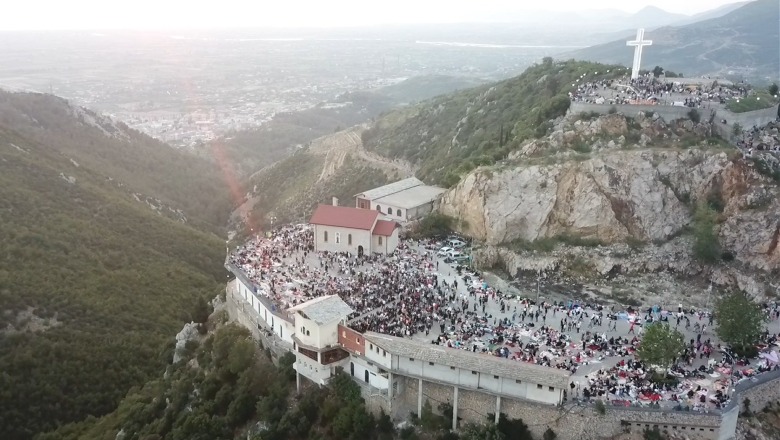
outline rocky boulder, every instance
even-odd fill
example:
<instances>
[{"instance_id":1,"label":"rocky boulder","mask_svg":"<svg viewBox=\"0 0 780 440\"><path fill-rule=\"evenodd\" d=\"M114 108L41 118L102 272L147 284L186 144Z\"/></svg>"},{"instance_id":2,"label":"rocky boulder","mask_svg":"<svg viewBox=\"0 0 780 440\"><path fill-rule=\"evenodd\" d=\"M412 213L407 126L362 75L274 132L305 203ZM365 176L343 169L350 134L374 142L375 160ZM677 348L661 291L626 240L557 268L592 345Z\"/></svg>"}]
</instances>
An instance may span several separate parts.
<instances>
[{"instance_id":1,"label":"rocky boulder","mask_svg":"<svg viewBox=\"0 0 780 440\"><path fill-rule=\"evenodd\" d=\"M198 324L192 322L184 325L181 331L176 336L176 344L173 357L173 362L174 364L183 359L182 355L185 349L186 343L191 340L197 340L199 336L198 329Z\"/></svg>"}]
</instances>

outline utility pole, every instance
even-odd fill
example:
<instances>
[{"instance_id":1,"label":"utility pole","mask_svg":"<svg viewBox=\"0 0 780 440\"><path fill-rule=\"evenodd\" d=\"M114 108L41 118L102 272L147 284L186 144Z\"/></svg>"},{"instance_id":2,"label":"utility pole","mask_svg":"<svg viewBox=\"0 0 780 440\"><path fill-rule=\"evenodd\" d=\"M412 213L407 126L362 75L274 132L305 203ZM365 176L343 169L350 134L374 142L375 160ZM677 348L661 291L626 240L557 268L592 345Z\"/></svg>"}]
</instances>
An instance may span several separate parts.
<instances>
[{"instance_id":1,"label":"utility pole","mask_svg":"<svg viewBox=\"0 0 780 440\"><path fill-rule=\"evenodd\" d=\"M542 270L540 268L537 272L537 287L536 304L538 308L539 303L540 293L540 282L542 274Z\"/></svg>"}]
</instances>

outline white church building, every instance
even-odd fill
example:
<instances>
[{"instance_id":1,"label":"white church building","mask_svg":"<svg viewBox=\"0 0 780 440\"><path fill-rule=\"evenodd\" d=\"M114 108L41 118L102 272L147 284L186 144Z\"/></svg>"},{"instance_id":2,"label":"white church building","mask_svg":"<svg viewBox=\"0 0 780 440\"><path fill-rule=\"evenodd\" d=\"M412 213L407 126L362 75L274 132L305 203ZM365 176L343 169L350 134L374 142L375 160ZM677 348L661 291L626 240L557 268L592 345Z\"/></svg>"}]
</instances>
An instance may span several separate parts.
<instances>
[{"instance_id":1,"label":"white church building","mask_svg":"<svg viewBox=\"0 0 780 440\"><path fill-rule=\"evenodd\" d=\"M378 211L330 205L320 205L315 210L309 222L313 226L315 251L346 252L357 255L369 255L376 253L385 255L393 253L398 245L399 239L399 224L391 220L386 220Z\"/></svg>"}]
</instances>

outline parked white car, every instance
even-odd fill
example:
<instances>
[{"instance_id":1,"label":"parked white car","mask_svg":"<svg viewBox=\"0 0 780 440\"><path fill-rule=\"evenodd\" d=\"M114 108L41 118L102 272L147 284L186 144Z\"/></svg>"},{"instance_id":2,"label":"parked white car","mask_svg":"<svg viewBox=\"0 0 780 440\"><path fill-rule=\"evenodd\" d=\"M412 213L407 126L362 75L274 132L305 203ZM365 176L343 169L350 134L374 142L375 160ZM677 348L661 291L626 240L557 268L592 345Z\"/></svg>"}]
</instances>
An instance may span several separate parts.
<instances>
[{"instance_id":1,"label":"parked white car","mask_svg":"<svg viewBox=\"0 0 780 440\"><path fill-rule=\"evenodd\" d=\"M454 251L455 250L451 247L445 247L447 246L443 247L437 252L438 257L439 256L440 256L444 257L449 256L450 253Z\"/></svg>"}]
</instances>

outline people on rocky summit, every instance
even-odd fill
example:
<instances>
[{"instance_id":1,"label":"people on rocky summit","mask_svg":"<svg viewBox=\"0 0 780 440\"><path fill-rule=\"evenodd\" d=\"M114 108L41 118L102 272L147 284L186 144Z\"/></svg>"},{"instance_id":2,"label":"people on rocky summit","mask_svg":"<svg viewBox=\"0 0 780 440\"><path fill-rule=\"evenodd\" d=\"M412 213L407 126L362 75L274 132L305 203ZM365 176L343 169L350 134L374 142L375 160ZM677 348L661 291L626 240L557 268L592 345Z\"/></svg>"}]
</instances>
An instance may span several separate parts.
<instances>
[{"instance_id":1,"label":"people on rocky summit","mask_svg":"<svg viewBox=\"0 0 780 440\"><path fill-rule=\"evenodd\" d=\"M634 79L627 76L617 79L604 79L578 84L573 92L569 92L570 99L575 102L581 102L616 105L625 104L634 104L653 105L658 104L672 105L679 103L691 107L703 107L710 103L717 104L724 104L727 100L740 98L746 96L748 92L747 88L740 86L729 87L720 85L714 80L711 84L695 86L691 86L675 83L673 79L664 81L656 78L651 74Z\"/></svg>"},{"instance_id":2,"label":"people on rocky summit","mask_svg":"<svg viewBox=\"0 0 780 440\"><path fill-rule=\"evenodd\" d=\"M735 145L747 156L751 156L757 152L770 152L773 154L780 152L780 122L774 121L761 126L754 126L748 130L744 130Z\"/></svg>"},{"instance_id":3,"label":"people on rocky summit","mask_svg":"<svg viewBox=\"0 0 780 440\"><path fill-rule=\"evenodd\" d=\"M433 240L417 242L404 239L392 256L361 256L339 253L313 252L313 232L307 225L284 226L272 232L269 237L255 237L229 255L229 260L256 284L264 287L264 293L283 309L323 295L338 295L356 311L348 319L349 326L361 332L372 331L403 337L428 336L437 325L439 333L430 341L434 344L575 372L585 365L613 363L613 367L605 367L587 376L588 383L576 396L634 403L649 399L678 402L694 409L722 405L728 398L728 387L711 387L704 402L685 398L690 386L660 389L649 381L649 373L642 363L631 359L640 343L642 323L673 319L677 326L693 322L697 336L691 339L671 371L685 378L695 378L727 367L725 360L710 359L722 349L703 336L712 324L711 314L678 306L676 312L666 311L657 306L640 311L629 308L625 311L572 301L562 302L540 302L524 299L512 305L504 293L488 285L479 273L460 266L440 268L435 253L439 243ZM630 321L627 336L606 335L616 331L620 319ZM779 318L780 310L774 305L765 309L770 317ZM493 316L486 308L487 304L507 317ZM777 341L776 336L767 333L764 338L769 342ZM706 364L694 368L695 361L703 362L706 357Z\"/></svg>"}]
</instances>

